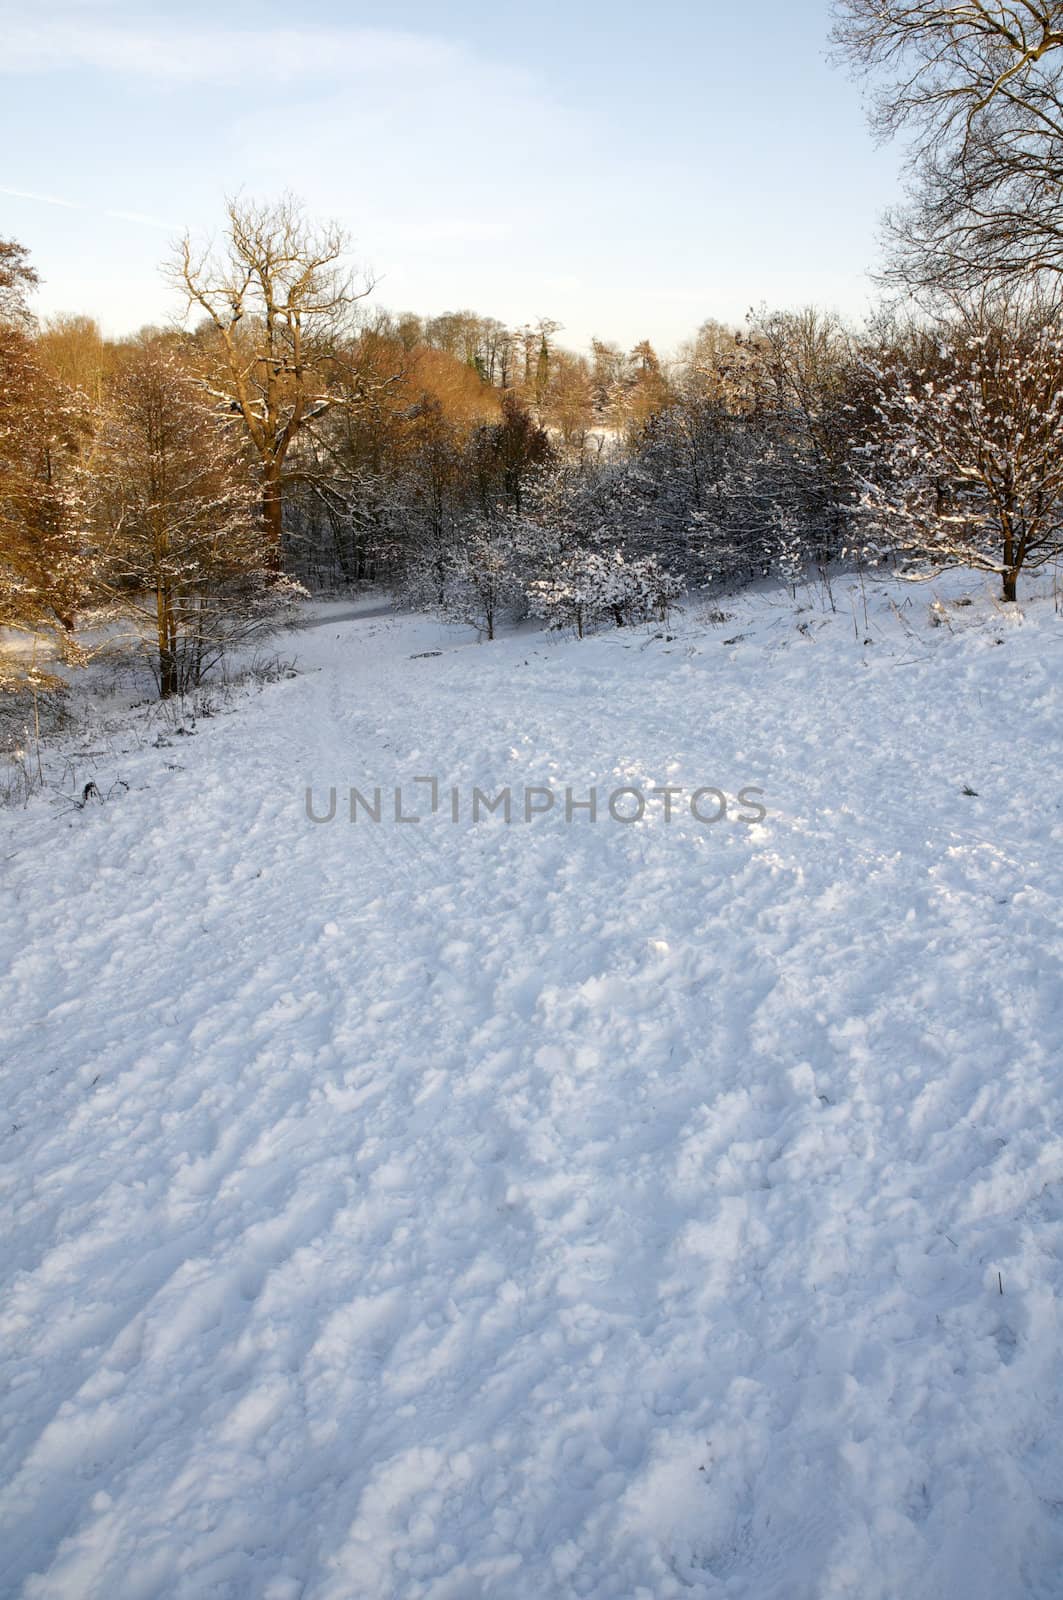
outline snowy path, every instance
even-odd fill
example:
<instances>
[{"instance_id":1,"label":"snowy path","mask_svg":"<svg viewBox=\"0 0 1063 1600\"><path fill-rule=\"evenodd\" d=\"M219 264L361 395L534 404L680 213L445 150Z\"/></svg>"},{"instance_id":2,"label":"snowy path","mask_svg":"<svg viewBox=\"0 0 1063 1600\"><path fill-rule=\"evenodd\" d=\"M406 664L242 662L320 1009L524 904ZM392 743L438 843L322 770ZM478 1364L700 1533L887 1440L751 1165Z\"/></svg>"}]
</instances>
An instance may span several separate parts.
<instances>
[{"instance_id":1,"label":"snowy path","mask_svg":"<svg viewBox=\"0 0 1063 1600\"><path fill-rule=\"evenodd\" d=\"M133 751L116 765L129 794L59 817L43 805L0 819L4 871L0 1195L5 1220L0 1335L0 1593L35 1600L546 1600L550 1597L951 1600L1063 1594L1063 1434L1059 1301L1063 1286L1062 624L1047 604L1004 620L983 600L930 630L923 590L905 616L876 603L871 647L855 639L848 593L839 616L748 598L723 628L689 618L671 640L623 631L578 644L529 635L481 646L425 620L348 615L294 639L303 669L165 749ZM643 823L427 819L418 826L343 821L344 792L433 773L462 790L531 784L763 787L767 822L706 827L654 807ZM315 827L303 814L305 785L341 789L338 821Z\"/></svg>"}]
</instances>

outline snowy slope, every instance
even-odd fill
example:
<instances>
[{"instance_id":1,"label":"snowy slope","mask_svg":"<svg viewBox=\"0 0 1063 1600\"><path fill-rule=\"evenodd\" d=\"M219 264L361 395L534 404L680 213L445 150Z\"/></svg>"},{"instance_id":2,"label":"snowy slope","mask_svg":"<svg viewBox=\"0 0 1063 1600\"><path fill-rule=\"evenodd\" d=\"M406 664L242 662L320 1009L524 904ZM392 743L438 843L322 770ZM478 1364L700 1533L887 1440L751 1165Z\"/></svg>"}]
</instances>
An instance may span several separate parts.
<instances>
[{"instance_id":1,"label":"snowy slope","mask_svg":"<svg viewBox=\"0 0 1063 1600\"><path fill-rule=\"evenodd\" d=\"M36 1600L543 1600L547 1597L952 1600L1063 1594L1063 1448L1059 1300L1063 1287L1062 621L1046 598L1006 617L978 581L939 583L946 622L930 627L928 591L877 585L868 601L843 581L834 614L821 596L748 595L715 624L693 610L670 630L615 631L581 643L525 633L487 646L426 620L324 612L295 642L302 669L165 748L138 747L83 772L114 798L76 812L38 803L0 818L3 897L0 1385L0 1594ZM656 800L642 822L468 819L470 787L663 785L763 788L766 821L700 826L681 805L667 825ZM393 785L427 773L459 788L465 810L410 824L342 820L346 786ZM306 820L305 785L341 790L335 823Z\"/></svg>"}]
</instances>

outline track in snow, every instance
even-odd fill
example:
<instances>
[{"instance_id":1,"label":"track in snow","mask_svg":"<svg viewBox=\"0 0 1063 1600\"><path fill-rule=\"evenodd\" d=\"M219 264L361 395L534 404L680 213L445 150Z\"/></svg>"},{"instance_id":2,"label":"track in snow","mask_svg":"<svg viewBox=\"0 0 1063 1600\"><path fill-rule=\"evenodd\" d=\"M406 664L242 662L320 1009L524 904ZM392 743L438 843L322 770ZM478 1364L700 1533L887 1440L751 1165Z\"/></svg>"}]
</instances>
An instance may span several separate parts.
<instances>
[{"instance_id":1,"label":"track in snow","mask_svg":"<svg viewBox=\"0 0 1063 1600\"><path fill-rule=\"evenodd\" d=\"M5 1210L0 1592L40 1600L372 1600L719 1595L782 1599L1058 1596L1063 1544L1058 1298L1063 1277L1060 864L1061 625L1047 604L1003 620L985 599L931 631L918 593L908 637L879 589L868 648L845 610L801 615L776 595L744 598L724 629L690 615L668 640L641 629L563 643L530 633L486 646L424 620L327 611L295 644L303 669L170 749L132 751L118 763L129 794L58 818L42 805L5 818L2 1202ZM429 771L458 786L762 786L770 814L762 826L606 822L309 824L304 787L389 785Z\"/></svg>"}]
</instances>

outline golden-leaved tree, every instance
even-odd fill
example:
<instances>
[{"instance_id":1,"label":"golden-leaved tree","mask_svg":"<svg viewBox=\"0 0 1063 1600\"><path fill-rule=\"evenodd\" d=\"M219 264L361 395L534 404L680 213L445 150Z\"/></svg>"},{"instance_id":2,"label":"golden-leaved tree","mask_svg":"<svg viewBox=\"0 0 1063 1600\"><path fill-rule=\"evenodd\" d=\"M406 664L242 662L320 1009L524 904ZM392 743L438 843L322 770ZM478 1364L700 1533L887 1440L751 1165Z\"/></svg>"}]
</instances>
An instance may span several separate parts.
<instances>
[{"instance_id":1,"label":"golden-leaved tree","mask_svg":"<svg viewBox=\"0 0 1063 1600\"><path fill-rule=\"evenodd\" d=\"M53 651L73 659L78 653L73 638L74 614L87 592L91 566L79 532L80 511L75 463L85 433L83 410L76 394L52 376L38 360L31 335L32 322L26 298L38 281L24 249L15 242L0 240L0 626L35 638L46 635ZM16 687L26 680L23 654L0 661L0 688ZM44 681L45 674L31 670L31 680Z\"/></svg>"},{"instance_id":2,"label":"golden-leaved tree","mask_svg":"<svg viewBox=\"0 0 1063 1600\"><path fill-rule=\"evenodd\" d=\"M132 352L116 379L99 418L87 488L96 542L96 561L100 591L112 615L128 620L149 645L152 665L162 698L193 689L226 651L276 624L301 590L269 572L243 438L235 420L221 418L169 340L157 339Z\"/></svg>"}]
</instances>

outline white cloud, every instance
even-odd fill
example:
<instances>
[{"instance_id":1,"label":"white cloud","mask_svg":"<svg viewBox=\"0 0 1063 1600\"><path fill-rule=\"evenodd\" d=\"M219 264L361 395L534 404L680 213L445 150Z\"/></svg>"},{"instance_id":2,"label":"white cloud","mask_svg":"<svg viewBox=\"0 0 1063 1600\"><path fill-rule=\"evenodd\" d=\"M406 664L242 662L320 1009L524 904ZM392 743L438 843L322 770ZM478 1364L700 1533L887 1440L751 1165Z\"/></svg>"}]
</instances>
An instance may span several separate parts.
<instances>
[{"instance_id":1,"label":"white cloud","mask_svg":"<svg viewBox=\"0 0 1063 1600\"><path fill-rule=\"evenodd\" d=\"M80 201L9 186L0 185L0 194L40 204L81 212L88 212L110 219L163 230L172 233L180 230L176 224L139 211L116 208L99 208Z\"/></svg>"},{"instance_id":2,"label":"white cloud","mask_svg":"<svg viewBox=\"0 0 1063 1600\"><path fill-rule=\"evenodd\" d=\"M81 210L86 209L80 203L49 194L44 194L7 186L0 186L0 193L17 198L66 209Z\"/></svg>"},{"instance_id":3,"label":"white cloud","mask_svg":"<svg viewBox=\"0 0 1063 1600\"><path fill-rule=\"evenodd\" d=\"M6 21L1 73L36 73L83 67L180 82L219 84L257 79L278 82L317 81L401 71L446 70L461 59L461 51L438 39L378 29L306 29L270 28L255 30L213 29L196 31L111 25L89 27L74 19L62 22Z\"/></svg>"}]
</instances>

